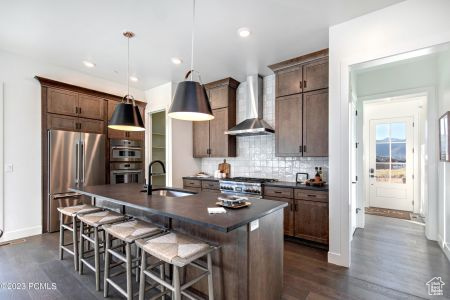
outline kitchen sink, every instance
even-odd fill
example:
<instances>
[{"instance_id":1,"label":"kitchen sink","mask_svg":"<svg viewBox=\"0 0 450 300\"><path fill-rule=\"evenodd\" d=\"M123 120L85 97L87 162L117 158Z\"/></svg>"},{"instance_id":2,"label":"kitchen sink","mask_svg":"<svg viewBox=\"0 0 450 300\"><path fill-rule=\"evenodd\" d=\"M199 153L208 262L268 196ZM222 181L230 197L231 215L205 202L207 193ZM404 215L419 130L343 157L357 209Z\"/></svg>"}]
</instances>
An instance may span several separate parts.
<instances>
[{"instance_id":1,"label":"kitchen sink","mask_svg":"<svg viewBox=\"0 0 450 300\"><path fill-rule=\"evenodd\" d=\"M153 195L158 195L168 197L183 197L192 195L196 194L194 192L190 192L182 191L177 190L168 188L161 188L157 189L153 189L152 192ZM140 192L147 192L147 190L145 189Z\"/></svg>"}]
</instances>

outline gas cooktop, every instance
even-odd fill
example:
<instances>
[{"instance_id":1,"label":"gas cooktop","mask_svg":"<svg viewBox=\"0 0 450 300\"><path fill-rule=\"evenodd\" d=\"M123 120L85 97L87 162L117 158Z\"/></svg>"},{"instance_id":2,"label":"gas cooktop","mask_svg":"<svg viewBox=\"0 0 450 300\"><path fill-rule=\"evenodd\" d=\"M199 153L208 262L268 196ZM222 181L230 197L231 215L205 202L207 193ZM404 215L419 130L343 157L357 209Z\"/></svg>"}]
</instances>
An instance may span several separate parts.
<instances>
[{"instance_id":1,"label":"gas cooktop","mask_svg":"<svg viewBox=\"0 0 450 300\"><path fill-rule=\"evenodd\" d=\"M277 181L276 179L262 178L243 177L234 177L230 178L222 179L222 181L243 182L246 183L260 183L273 182Z\"/></svg>"}]
</instances>

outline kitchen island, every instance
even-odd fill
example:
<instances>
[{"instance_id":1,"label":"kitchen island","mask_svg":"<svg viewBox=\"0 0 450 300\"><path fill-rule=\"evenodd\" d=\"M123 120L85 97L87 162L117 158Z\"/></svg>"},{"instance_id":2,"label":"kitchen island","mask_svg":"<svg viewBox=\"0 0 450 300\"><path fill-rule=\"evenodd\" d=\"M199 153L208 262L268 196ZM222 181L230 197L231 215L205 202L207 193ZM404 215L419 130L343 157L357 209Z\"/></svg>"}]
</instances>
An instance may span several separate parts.
<instances>
[{"instance_id":1,"label":"kitchen island","mask_svg":"<svg viewBox=\"0 0 450 300\"><path fill-rule=\"evenodd\" d=\"M214 295L216 299L281 299L283 274L283 208L288 205L283 202L250 198L251 206L237 210L227 209L227 214L208 214L207 207L216 207L217 195L213 193L203 192L180 197L169 197L160 195L158 191L154 191L153 196L141 191L142 185L134 184L89 186L81 188L73 188L72 191L92 197L93 204L99 201L110 202L120 206L125 213L127 208L142 210L155 217L154 221L177 231L182 232L219 246L220 250L213 252L213 265ZM184 273L184 280L188 281L195 276L197 271L188 267ZM201 281L193 287L206 294L207 288L206 282Z\"/></svg>"}]
</instances>

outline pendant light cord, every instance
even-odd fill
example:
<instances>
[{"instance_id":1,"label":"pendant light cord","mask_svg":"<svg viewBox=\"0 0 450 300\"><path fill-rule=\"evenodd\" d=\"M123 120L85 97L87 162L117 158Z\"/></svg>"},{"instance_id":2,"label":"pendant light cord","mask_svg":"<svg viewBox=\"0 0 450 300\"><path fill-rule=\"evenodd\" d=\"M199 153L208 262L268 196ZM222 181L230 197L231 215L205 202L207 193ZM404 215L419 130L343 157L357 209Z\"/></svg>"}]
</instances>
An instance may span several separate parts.
<instances>
[{"instance_id":1,"label":"pendant light cord","mask_svg":"<svg viewBox=\"0 0 450 300\"><path fill-rule=\"evenodd\" d=\"M127 37L127 63L128 61L127 70L127 103L129 103L130 87L129 89L130 80L129 76L130 62L130 37Z\"/></svg>"},{"instance_id":2,"label":"pendant light cord","mask_svg":"<svg viewBox=\"0 0 450 300\"><path fill-rule=\"evenodd\" d=\"M194 62L194 41L195 23L195 4L196 0L193 0L193 14L192 27L191 46L191 69L190 80L193 81Z\"/></svg>"}]
</instances>

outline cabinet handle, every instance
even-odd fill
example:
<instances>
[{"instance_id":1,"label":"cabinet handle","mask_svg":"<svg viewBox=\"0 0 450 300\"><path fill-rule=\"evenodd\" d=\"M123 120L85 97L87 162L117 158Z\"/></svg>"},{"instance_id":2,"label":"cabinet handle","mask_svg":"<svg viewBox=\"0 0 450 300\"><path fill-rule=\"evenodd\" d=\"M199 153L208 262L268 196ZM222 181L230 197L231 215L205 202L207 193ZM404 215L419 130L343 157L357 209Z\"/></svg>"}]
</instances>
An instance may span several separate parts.
<instances>
[{"instance_id":1,"label":"cabinet handle","mask_svg":"<svg viewBox=\"0 0 450 300\"><path fill-rule=\"evenodd\" d=\"M82 110L80 106L79 108L78 106L79 114L81 114Z\"/></svg>"},{"instance_id":2,"label":"cabinet handle","mask_svg":"<svg viewBox=\"0 0 450 300\"><path fill-rule=\"evenodd\" d=\"M299 148L299 152L302 153L303 153L303 148L300 144Z\"/></svg>"},{"instance_id":3,"label":"cabinet handle","mask_svg":"<svg viewBox=\"0 0 450 300\"><path fill-rule=\"evenodd\" d=\"M78 107L75 107L75 113L78 114Z\"/></svg>"},{"instance_id":4,"label":"cabinet handle","mask_svg":"<svg viewBox=\"0 0 450 300\"><path fill-rule=\"evenodd\" d=\"M297 211L298 209L297 203L295 203L294 206L294 211Z\"/></svg>"},{"instance_id":5,"label":"cabinet handle","mask_svg":"<svg viewBox=\"0 0 450 300\"><path fill-rule=\"evenodd\" d=\"M294 205L292 204L290 204L290 211L294 211Z\"/></svg>"},{"instance_id":6,"label":"cabinet handle","mask_svg":"<svg viewBox=\"0 0 450 300\"><path fill-rule=\"evenodd\" d=\"M274 193L279 194L283 193L280 191L274 191Z\"/></svg>"},{"instance_id":7,"label":"cabinet handle","mask_svg":"<svg viewBox=\"0 0 450 300\"><path fill-rule=\"evenodd\" d=\"M311 197L317 197L317 195L313 195L309 194L306 196Z\"/></svg>"},{"instance_id":8,"label":"cabinet handle","mask_svg":"<svg viewBox=\"0 0 450 300\"><path fill-rule=\"evenodd\" d=\"M305 79L303 86L305 88L307 88L307 81Z\"/></svg>"},{"instance_id":9,"label":"cabinet handle","mask_svg":"<svg viewBox=\"0 0 450 300\"><path fill-rule=\"evenodd\" d=\"M304 145L303 148L303 152L306 153L307 151L306 145Z\"/></svg>"},{"instance_id":10,"label":"cabinet handle","mask_svg":"<svg viewBox=\"0 0 450 300\"><path fill-rule=\"evenodd\" d=\"M300 87L301 90L303 87L303 82L301 80L299 85Z\"/></svg>"}]
</instances>

